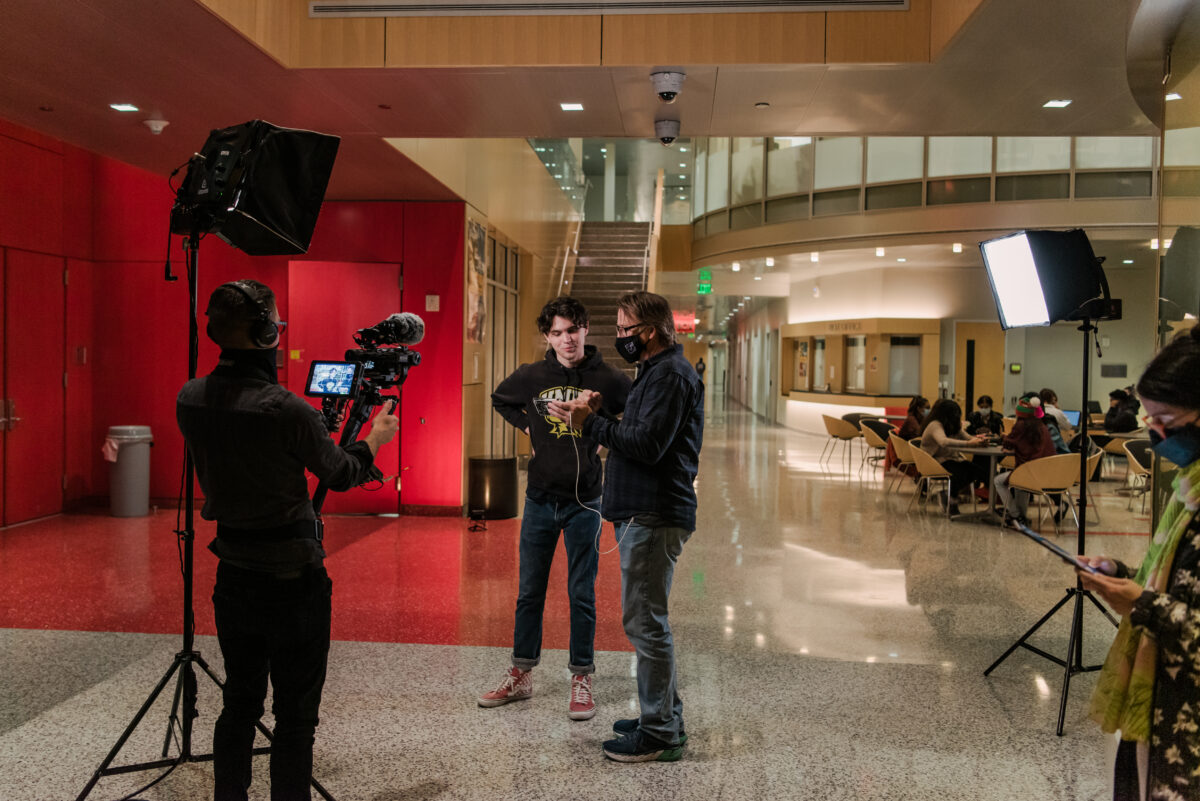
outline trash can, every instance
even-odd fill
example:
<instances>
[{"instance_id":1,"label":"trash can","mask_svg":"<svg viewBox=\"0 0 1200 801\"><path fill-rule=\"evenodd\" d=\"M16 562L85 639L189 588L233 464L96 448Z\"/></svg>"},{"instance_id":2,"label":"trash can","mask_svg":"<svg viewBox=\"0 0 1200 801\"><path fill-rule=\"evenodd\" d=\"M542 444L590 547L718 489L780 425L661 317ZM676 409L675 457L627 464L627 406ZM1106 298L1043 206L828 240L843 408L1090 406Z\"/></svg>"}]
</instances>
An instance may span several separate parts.
<instances>
[{"instance_id":1,"label":"trash can","mask_svg":"<svg viewBox=\"0 0 1200 801\"><path fill-rule=\"evenodd\" d=\"M103 451L106 459L114 463L111 473L110 488L111 514L116 517L133 517L146 516L149 512L150 451L153 440L151 430L149 426L113 426L109 428Z\"/></svg>"},{"instance_id":2,"label":"trash can","mask_svg":"<svg viewBox=\"0 0 1200 801\"><path fill-rule=\"evenodd\" d=\"M518 498L517 457L470 457L468 481L468 516L472 519L509 519L517 516Z\"/></svg>"}]
</instances>

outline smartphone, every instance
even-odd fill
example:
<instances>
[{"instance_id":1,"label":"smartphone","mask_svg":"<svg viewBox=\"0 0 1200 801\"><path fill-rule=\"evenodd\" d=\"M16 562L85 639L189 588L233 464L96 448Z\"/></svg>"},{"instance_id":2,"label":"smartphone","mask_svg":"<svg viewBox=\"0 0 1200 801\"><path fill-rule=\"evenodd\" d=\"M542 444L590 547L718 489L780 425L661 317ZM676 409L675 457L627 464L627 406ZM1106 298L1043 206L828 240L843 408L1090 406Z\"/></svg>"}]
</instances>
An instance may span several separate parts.
<instances>
[{"instance_id":1,"label":"smartphone","mask_svg":"<svg viewBox=\"0 0 1200 801\"><path fill-rule=\"evenodd\" d=\"M305 387L305 395L312 397L352 398L356 392L363 367L362 363L352 362L312 361Z\"/></svg>"},{"instance_id":2,"label":"smartphone","mask_svg":"<svg viewBox=\"0 0 1200 801\"><path fill-rule=\"evenodd\" d=\"M1065 561L1086 572L1096 574L1100 572L1094 567L1080 560L1077 555L1071 553L1056 543L1046 538L1024 525L1019 525L1018 530L1023 534L1054 553Z\"/></svg>"}]
</instances>

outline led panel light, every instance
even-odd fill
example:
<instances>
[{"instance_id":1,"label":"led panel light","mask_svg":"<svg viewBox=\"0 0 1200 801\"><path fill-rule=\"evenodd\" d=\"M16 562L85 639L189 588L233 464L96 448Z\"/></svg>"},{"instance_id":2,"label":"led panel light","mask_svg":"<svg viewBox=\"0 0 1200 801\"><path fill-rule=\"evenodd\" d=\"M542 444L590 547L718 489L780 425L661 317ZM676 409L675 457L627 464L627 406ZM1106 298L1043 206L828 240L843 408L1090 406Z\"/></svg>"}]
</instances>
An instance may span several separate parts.
<instances>
[{"instance_id":1,"label":"led panel light","mask_svg":"<svg viewBox=\"0 0 1200 801\"><path fill-rule=\"evenodd\" d=\"M1068 99L1052 99L1043 104L1043 108L1064 108L1072 104L1072 100Z\"/></svg>"},{"instance_id":2,"label":"led panel light","mask_svg":"<svg viewBox=\"0 0 1200 801\"><path fill-rule=\"evenodd\" d=\"M564 111L583 111L584 107L581 103L573 102L560 103L560 108Z\"/></svg>"},{"instance_id":3,"label":"led panel light","mask_svg":"<svg viewBox=\"0 0 1200 801\"><path fill-rule=\"evenodd\" d=\"M110 105L111 109L121 112L136 112L140 109L135 105L127 103L115 103Z\"/></svg>"}]
</instances>

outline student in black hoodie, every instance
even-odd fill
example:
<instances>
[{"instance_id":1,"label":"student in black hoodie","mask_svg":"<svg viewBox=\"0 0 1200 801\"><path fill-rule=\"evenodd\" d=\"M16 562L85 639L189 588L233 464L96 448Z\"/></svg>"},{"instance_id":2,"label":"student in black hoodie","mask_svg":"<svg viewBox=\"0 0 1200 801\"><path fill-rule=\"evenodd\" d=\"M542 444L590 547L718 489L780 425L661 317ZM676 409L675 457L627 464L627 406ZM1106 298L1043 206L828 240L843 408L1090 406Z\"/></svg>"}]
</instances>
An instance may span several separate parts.
<instances>
[{"instance_id":1,"label":"student in black hoodie","mask_svg":"<svg viewBox=\"0 0 1200 801\"><path fill-rule=\"evenodd\" d=\"M568 560L568 591L570 602L570 670L572 674L569 715L572 720L589 720L595 713L592 684L595 619L594 587L598 564L597 535L600 524L602 470L598 443L548 413L549 401L571 401L586 390L602 393L605 411L613 415L622 413L632 382L624 373L605 363L595 347L585 344L589 320L587 310L577 299L562 295L546 304L536 322L549 347L542 362L522 365L498 386L492 396L493 408L513 425L530 436L533 454L528 468L528 486L520 536L519 592L516 605L512 665L497 688L478 697L480 707L494 707L532 696L532 668L539 663L542 641L542 619L550 568L561 530Z\"/></svg>"}]
</instances>

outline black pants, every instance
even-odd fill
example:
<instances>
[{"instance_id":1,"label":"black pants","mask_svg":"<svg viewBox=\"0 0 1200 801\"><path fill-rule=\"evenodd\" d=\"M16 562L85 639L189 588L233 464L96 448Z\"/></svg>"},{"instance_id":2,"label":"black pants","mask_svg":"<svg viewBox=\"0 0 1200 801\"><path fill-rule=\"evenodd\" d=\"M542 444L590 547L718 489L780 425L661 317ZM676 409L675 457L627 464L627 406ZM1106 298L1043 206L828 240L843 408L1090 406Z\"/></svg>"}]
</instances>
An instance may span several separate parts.
<instances>
[{"instance_id":1,"label":"black pants","mask_svg":"<svg viewBox=\"0 0 1200 801\"><path fill-rule=\"evenodd\" d=\"M222 710L214 728L214 798L218 801L245 801L251 780L251 761L256 721L263 715L268 676L272 684L275 725L270 761L271 801L309 801L315 731L326 670L330 639L331 583L324 568L315 568L296 578L278 579L268 574L240 569L221 562L213 597L217 631L226 671Z\"/></svg>"},{"instance_id":2,"label":"black pants","mask_svg":"<svg viewBox=\"0 0 1200 801\"><path fill-rule=\"evenodd\" d=\"M975 460L969 461L954 459L949 459L940 463L950 474L950 494L954 496L974 482L988 488L988 464L986 460Z\"/></svg>"}]
</instances>

